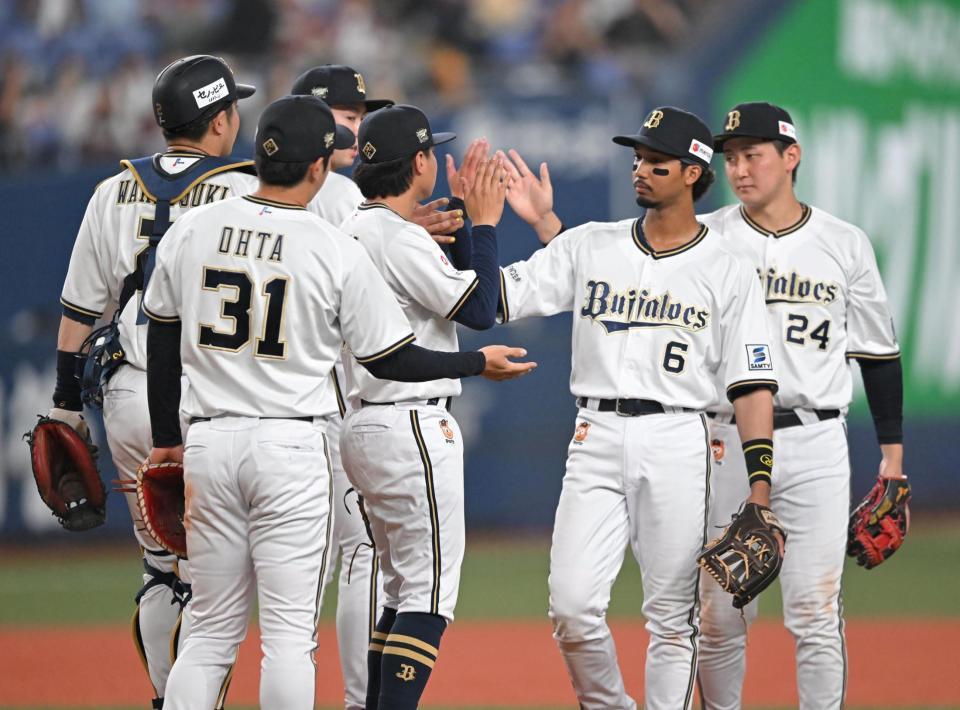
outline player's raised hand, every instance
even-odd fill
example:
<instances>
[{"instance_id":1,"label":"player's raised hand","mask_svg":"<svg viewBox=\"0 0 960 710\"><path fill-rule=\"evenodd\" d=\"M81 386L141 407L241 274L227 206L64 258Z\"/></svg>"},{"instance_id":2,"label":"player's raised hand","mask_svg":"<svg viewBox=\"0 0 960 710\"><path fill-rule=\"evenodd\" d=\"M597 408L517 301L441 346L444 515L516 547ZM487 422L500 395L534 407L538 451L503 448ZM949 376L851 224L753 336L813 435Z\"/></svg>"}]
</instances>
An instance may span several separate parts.
<instances>
[{"instance_id":1,"label":"player's raised hand","mask_svg":"<svg viewBox=\"0 0 960 710\"><path fill-rule=\"evenodd\" d=\"M531 171L516 149L511 149L508 156L499 150L496 155L503 159L508 178L507 200L514 212L535 230L539 239L546 245L561 229L560 220L553 211L554 200L552 183L550 179L549 170L546 162L541 163L539 169L539 177Z\"/></svg>"},{"instance_id":2,"label":"player's raised hand","mask_svg":"<svg viewBox=\"0 0 960 710\"><path fill-rule=\"evenodd\" d=\"M502 381L516 378L527 374L537 367L537 363L532 361L520 362L514 362L509 358L516 358L525 357L527 353L526 349L499 345L490 345L480 348L480 352L484 353L486 360L486 366L481 376L494 381Z\"/></svg>"},{"instance_id":3,"label":"player's raised hand","mask_svg":"<svg viewBox=\"0 0 960 710\"><path fill-rule=\"evenodd\" d=\"M444 211L443 209L449 202L449 198L440 198L429 203L416 205L410 220L422 227L429 233L438 244L449 244L455 242L455 238L451 235L464 225L463 210L456 210Z\"/></svg>"},{"instance_id":4,"label":"player's raised hand","mask_svg":"<svg viewBox=\"0 0 960 710\"><path fill-rule=\"evenodd\" d=\"M474 225L485 225L496 226L502 217L506 192L506 173L502 159L497 158L482 161L477 171L474 185L468 190L465 200L467 212Z\"/></svg>"},{"instance_id":5,"label":"player's raised hand","mask_svg":"<svg viewBox=\"0 0 960 710\"><path fill-rule=\"evenodd\" d=\"M446 164L448 183L453 197L464 199L466 194L473 185L477 170L482 162L488 159L490 145L486 138L482 138L473 140L469 145L459 170L457 169L453 156L448 153L446 157Z\"/></svg>"}]
</instances>

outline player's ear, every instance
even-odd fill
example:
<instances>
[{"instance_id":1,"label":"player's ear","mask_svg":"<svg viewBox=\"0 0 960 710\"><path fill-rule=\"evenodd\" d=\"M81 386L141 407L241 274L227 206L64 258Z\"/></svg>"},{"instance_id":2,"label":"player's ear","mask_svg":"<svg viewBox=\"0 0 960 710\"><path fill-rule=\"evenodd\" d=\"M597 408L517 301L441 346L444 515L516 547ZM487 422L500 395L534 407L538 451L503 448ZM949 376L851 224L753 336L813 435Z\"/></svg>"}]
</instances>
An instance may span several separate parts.
<instances>
[{"instance_id":1,"label":"player's ear","mask_svg":"<svg viewBox=\"0 0 960 710\"><path fill-rule=\"evenodd\" d=\"M703 168L699 165L693 164L695 165L683 165L683 178L685 186L692 186L700 177L703 172Z\"/></svg>"},{"instance_id":2,"label":"player's ear","mask_svg":"<svg viewBox=\"0 0 960 710\"><path fill-rule=\"evenodd\" d=\"M424 174L427 170L430 158L427 152L423 151L419 151L414 157L414 166L415 174L418 175Z\"/></svg>"},{"instance_id":3,"label":"player's ear","mask_svg":"<svg viewBox=\"0 0 960 710\"><path fill-rule=\"evenodd\" d=\"M794 143L788 145L784 150L782 155L783 155L786 170L792 170L799 165L801 158L801 149L799 144Z\"/></svg>"}]
</instances>

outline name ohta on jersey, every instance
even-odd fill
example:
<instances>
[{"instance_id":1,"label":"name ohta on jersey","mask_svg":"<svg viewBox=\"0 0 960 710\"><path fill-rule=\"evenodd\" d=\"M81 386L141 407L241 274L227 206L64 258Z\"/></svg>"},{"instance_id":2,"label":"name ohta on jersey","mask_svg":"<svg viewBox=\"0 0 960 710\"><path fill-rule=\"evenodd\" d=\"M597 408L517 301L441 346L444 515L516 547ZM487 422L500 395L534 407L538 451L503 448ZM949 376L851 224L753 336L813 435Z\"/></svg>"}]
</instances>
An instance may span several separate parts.
<instances>
[{"instance_id":1,"label":"name ohta on jersey","mask_svg":"<svg viewBox=\"0 0 960 710\"><path fill-rule=\"evenodd\" d=\"M758 274L764 287L766 303L809 303L830 304L836 299L839 289L839 285L833 282L820 281L800 276L795 270L788 273L779 273L775 267L770 267L764 272L758 268Z\"/></svg>"},{"instance_id":2,"label":"name ohta on jersey","mask_svg":"<svg viewBox=\"0 0 960 710\"><path fill-rule=\"evenodd\" d=\"M221 254L252 258L274 262L282 262L282 251L284 235L263 231L225 226L222 230L217 250Z\"/></svg>"},{"instance_id":3,"label":"name ohta on jersey","mask_svg":"<svg viewBox=\"0 0 960 710\"><path fill-rule=\"evenodd\" d=\"M180 201L171 204L183 207L194 207L226 199L230 188L228 186L205 183L201 183L192 188ZM118 186L116 205L125 205L141 203L153 204L155 201L145 194L136 180L130 179L121 181Z\"/></svg>"},{"instance_id":4,"label":"name ohta on jersey","mask_svg":"<svg viewBox=\"0 0 960 710\"><path fill-rule=\"evenodd\" d=\"M697 332L708 326L710 316L709 310L703 307L687 304L673 298L668 291L660 295L654 295L646 288L632 288L625 291L613 291L608 282L589 280L586 285L587 292L584 305L580 312L581 316L593 319L604 327L607 333L622 332L633 328L666 327Z\"/></svg>"}]
</instances>

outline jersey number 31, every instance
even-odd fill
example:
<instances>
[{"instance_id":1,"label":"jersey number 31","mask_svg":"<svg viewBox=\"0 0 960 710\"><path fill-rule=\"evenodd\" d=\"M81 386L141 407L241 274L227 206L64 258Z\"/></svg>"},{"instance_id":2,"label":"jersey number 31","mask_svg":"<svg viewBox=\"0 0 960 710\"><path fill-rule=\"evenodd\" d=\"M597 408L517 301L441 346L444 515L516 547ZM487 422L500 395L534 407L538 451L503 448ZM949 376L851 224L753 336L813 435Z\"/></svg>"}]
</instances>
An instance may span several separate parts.
<instances>
[{"instance_id":1,"label":"jersey number 31","mask_svg":"<svg viewBox=\"0 0 960 710\"><path fill-rule=\"evenodd\" d=\"M251 313L253 283L248 272L205 267L203 274L203 289L218 292L222 289L233 289L235 298L225 297L221 299L220 313L222 318L233 320L233 331L223 331L210 324L199 324L199 346L207 348L238 352L249 343L251 335ZM288 280L284 277L274 277L264 282L261 291L266 300L264 311L265 316L261 334L256 340L254 351L255 356L272 359L284 359L286 355L286 342L282 340L285 302Z\"/></svg>"}]
</instances>

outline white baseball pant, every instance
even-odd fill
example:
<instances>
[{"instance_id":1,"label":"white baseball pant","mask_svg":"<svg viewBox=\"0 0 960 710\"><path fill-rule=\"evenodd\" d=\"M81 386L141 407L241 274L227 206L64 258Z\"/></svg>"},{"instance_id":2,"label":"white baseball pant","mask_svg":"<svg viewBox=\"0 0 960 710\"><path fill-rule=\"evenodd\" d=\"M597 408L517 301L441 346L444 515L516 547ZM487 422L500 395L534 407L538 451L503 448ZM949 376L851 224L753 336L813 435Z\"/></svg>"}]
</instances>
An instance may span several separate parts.
<instances>
[{"instance_id":1,"label":"white baseball pant","mask_svg":"<svg viewBox=\"0 0 960 710\"><path fill-rule=\"evenodd\" d=\"M704 416L697 414L654 414L632 417L580 408L576 433L571 441L552 541L549 584L551 617L557 641L582 708L631 709L637 706L626 693L611 634L605 619L611 590L629 544L641 569L644 593L642 609L650 636L646 659L645 706L648 710L679 710L691 707L697 662L699 577L696 557L703 547L710 472L709 450Z\"/></svg>"},{"instance_id":2,"label":"white baseball pant","mask_svg":"<svg viewBox=\"0 0 960 710\"><path fill-rule=\"evenodd\" d=\"M338 556L340 560L336 620L338 646L345 691L345 709L350 710L362 710L365 706L367 679L367 651L376 622L382 610L382 588L377 557L372 543L369 539L359 506L359 493L351 485L345 473L340 452L342 421L338 413L327 418L325 429L328 441L333 478L332 529L330 562L324 587L332 580Z\"/></svg>"},{"instance_id":3,"label":"white baseball pant","mask_svg":"<svg viewBox=\"0 0 960 710\"><path fill-rule=\"evenodd\" d=\"M146 372L130 365L123 365L115 373L104 388L103 415L107 441L119 480L125 483L136 482L136 471L150 453L152 439L147 399ZM185 638L189 624L188 613L173 601L173 592L167 584L153 584L141 595L133 620L133 635L156 696L162 699L170 669L177 651L178 642ZM133 524L134 533L146 563L168 579L174 574L189 583L188 564L165 551L147 532L141 518L135 493L125 493ZM143 573L143 585L149 584L155 575Z\"/></svg>"},{"instance_id":4,"label":"white baseball pant","mask_svg":"<svg viewBox=\"0 0 960 710\"><path fill-rule=\"evenodd\" d=\"M384 591L383 605L401 612L437 613L452 622L457 598L465 540L463 502L463 456L462 437L456 421L446 409L438 405L403 403L363 407L347 414L341 438L341 451L348 478L363 495L379 557Z\"/></svg>"},{"instance_id":5,"label":"white baseball pant","mask_svg":"<svg viewBox=\"0 0 960 710\"><path fill-rule=\"evenodd\" d=\"M849 488L850 471L844 419L815 420L814 423L778 429L774 433L774 463L771 508L786 528L788 536L780 577L785 625L795 639L800 710L828 710L842 707L846 682L846 653L842 618L841 581L845 552L850 495ZM732 597L704 572L702 576L701 646L699 684L706 710L734 710L740 708L746 661L747 627L757 616L757 599L740 612L731 606ZM710 506L710 535L727 524L749 493L744 460L736 425L711 420L711 438L715 452L723 454L715 463Z\"/></svg>"},{"instance_id":6,"label":"white baseball pant","mask_svg":"<svg viewBox=\"0 0 960 710\"><path fill-rule=\"evenodd\" d=\"M185 445L186 527L193 582L192 628L171 671L167 685L165 710L209 710L224 695L230 672L247 627L255 590L257 594L262 651L260 702L261 708L291 710L313 708L315 691L315 653L330 531L331 477L322 420L263 419L228 416L191 424Z\"/></svg>"}]
</instances>

